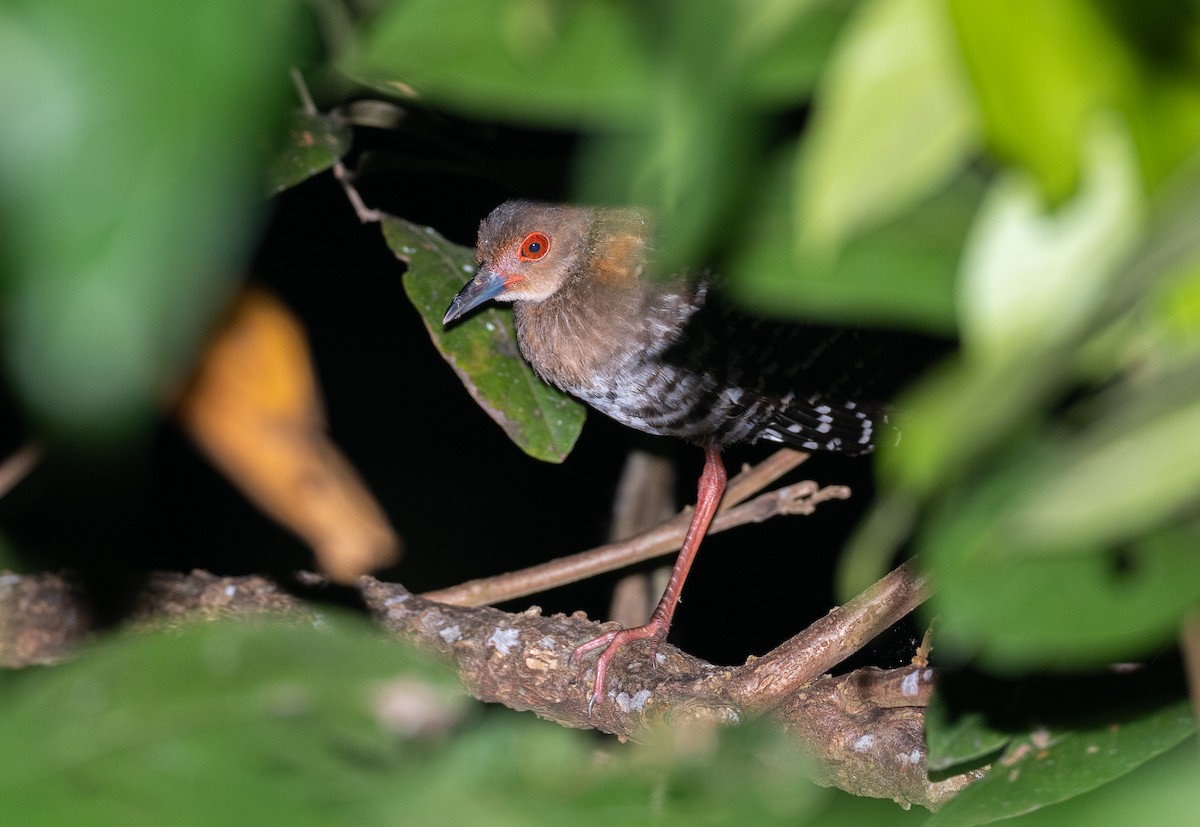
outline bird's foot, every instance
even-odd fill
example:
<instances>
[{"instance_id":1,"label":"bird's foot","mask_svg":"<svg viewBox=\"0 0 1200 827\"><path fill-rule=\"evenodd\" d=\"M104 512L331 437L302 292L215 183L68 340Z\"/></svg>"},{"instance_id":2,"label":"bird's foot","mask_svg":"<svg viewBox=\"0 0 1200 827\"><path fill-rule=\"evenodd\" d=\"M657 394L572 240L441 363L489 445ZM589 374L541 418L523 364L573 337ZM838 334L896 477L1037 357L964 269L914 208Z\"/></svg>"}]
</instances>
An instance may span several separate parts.
<instances>
[{"instance_id":1,"label":"bird's foot","mask_svg":"<svg viewBox=\"0 0 1200 827\"><path fill-rule=\"evenodd\" d=\"M571 657L572 662L578 662L584 655L593 650L604 647L596 662L595 669L595 676L588 705L589 717L597 700L603 697L605 680L609 665L621 647L629 643L640 640L650 640L650 654L652 661L656 656L659 645L665 639L670 623L661 620L656 613L647 624L634 628L611 631L584 643L575 648Z\"/></svg>"}]
</instances>

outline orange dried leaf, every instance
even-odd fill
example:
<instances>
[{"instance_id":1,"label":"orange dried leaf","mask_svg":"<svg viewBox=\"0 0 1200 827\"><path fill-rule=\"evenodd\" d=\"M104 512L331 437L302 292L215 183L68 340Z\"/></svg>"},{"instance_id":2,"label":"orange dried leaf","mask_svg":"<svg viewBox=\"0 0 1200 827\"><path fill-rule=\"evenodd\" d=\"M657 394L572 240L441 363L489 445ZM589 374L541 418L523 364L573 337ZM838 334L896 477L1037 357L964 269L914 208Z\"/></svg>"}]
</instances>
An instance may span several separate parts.
<instances>
[{"instance_id":1,"label":"orange dried leaf","mask_svg":"<svg viewBox=\"0 0 1200 827\"><path fill-rule=\"evenodd\" d=\"M348 461L325 434L320 396L303 329L278 301L262 290L247 288L237 300L227 320L204 352L194 377L178 403L176 414L186 431L217 467L265 512L303 538L311 546L324 573L342 583L398 559L399 541L382 511Z\"/></svg>"}]
</instances>

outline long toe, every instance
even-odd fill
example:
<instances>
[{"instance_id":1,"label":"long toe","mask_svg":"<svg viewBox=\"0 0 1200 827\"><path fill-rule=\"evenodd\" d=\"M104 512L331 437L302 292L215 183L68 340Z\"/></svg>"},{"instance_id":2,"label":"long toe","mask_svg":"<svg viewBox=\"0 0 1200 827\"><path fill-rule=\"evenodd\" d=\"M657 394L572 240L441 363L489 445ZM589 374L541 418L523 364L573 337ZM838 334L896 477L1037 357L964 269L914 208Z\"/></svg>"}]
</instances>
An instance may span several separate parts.
<instances>
[{"instance_id":1,"label":"long toe","mask_svg":"<svg viewBox=\"0 0 1200 827\"><path fill-rule=\"evenodd\" d=\"M576 647L572 655L572 660L577 661L588 652L604 647L597 659L591 697L589 701L589 714L598 700L603 698L607 672L610 664L622 647L629 643L640 640L651 640L651 657L657 652L659 645L666 636L669 625L652 619L650 623L638 627L608 632Z\"/></svg>"}]
</instances>

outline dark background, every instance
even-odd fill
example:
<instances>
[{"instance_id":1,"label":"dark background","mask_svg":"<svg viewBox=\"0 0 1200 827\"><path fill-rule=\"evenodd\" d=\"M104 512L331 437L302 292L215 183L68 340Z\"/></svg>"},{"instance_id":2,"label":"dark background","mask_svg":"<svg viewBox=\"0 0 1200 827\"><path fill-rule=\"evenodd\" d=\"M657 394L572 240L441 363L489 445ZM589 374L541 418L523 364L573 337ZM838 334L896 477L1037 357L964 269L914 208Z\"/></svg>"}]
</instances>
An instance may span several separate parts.
<instances>
[{"instance_id":1,"label":"dark background","mask_svg":"<svg viewBox=\"0 0 1200 827\"><path fill-rule=\"evenodd\" d=\"M560 465L542 463L523 454L476 405L435 350L401 287L404 267L386 248L378 227L360 224L336 182L328 172L276 197L252 267L253 279L271 288L305 323L324 397L331 436L361 473L403 539L402 562L380 575L419 592L538 563L605 543L613 495L627 451L636 445L676 459L680 505L692 502L702 459L700 450L674 440L646 437L591 412L574 452ZM139 571L204 568L220 574L273 573L286 581L293 570L314 567L307 546L263 516L196 452L186 437L164 418L145 441L120 455L85 461L53 455L0 506L11 540L30 567L70 567L92 585L100 612L118 616ZM826 503L811 517L784 518L707 538L687 583L669 640L692 653L718 663L735 663L768 650L829 610L836 554L872 497L872 460L817 455L789 479L812 478L822 484L850 484L852 501ZM412 110L392 129L358 129L349 162L367 204L438 230L451 241L472 246L478 223L493 207L510 197L569 199L576 136L460 120L435 112ZM506 605L519 610L534 602L550 613L584 610L592 617L604 618L618 572ZM905 627L863 656L883 666L910 657L914 633ZM773 449L768 445L736 447L725 454L731 476L743 462L759 461Z\"/></svg>"}]
</instances>

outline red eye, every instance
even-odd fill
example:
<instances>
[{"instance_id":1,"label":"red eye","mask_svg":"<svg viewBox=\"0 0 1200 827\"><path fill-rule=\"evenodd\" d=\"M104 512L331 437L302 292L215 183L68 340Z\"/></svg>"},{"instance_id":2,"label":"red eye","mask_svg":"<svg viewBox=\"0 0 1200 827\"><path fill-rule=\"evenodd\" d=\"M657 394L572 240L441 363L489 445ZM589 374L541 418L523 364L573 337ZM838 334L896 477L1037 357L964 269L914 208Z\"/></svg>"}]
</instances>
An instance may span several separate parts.
<instances>
[{"instance_id":1,"label":"red eye","mask_svg":"<svg viewBox=\"0 0 1200 827\"><path fill-rule=\"evenodd\" d=\"M551 242L548 236L540 232L534 232L525 237L521 245L519 255L520 259L526 261L533 261L543 258L549 250Z\"/></svg>"}]
</instances>

